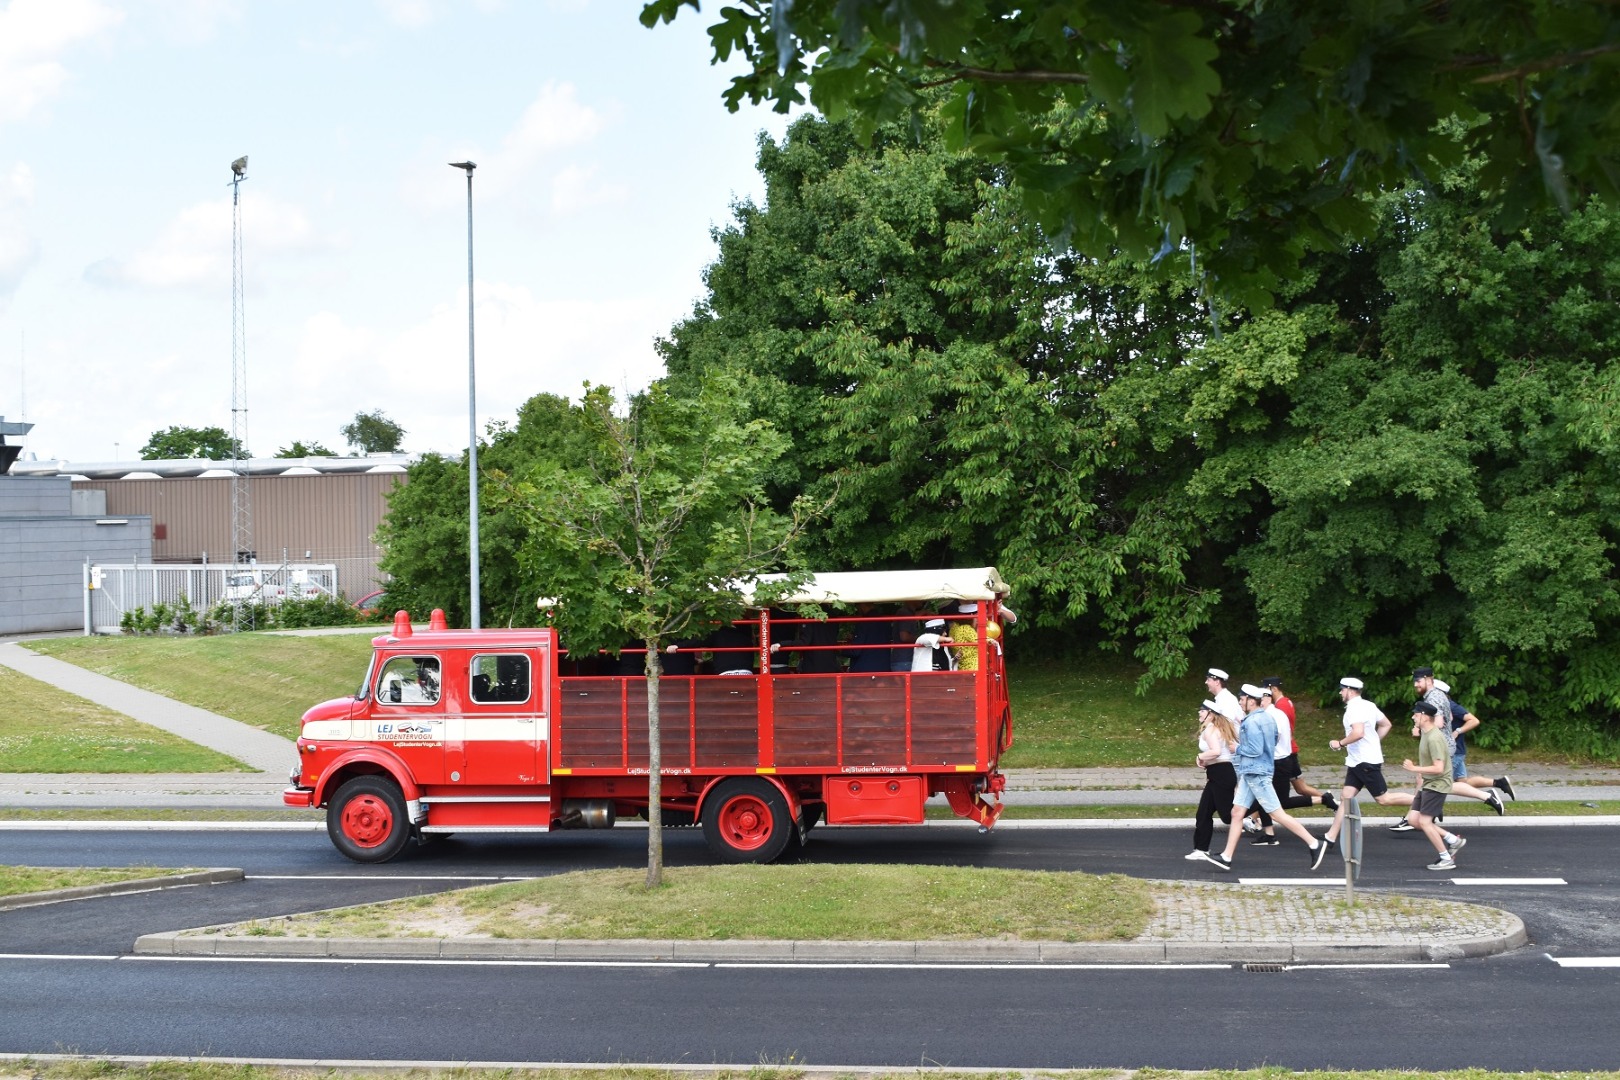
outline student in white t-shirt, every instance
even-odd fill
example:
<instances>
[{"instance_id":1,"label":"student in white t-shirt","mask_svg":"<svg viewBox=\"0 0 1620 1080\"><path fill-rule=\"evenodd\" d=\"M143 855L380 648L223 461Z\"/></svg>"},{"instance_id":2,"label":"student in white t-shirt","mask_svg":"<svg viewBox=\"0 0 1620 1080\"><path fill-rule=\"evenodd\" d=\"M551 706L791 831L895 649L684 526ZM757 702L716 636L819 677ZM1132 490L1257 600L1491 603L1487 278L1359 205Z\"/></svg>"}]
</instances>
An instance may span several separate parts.
<instances>
[{"instance_id":1,"label":"student in white t-shirt","mask_svg":"<svg viewBox=\"0 0 1620 1080\"><path fill-rule=\"evenodd\" d=\"M1346 805L1365 789L1379 805L1412 805L1412 793L1390 791L1382 771L1383 761L1382 740L1391 728L1391 722L1376 705L1362 696L1363 680L1347 676L1339 681L1339 694L1345 705L1343 738L1330 741L1330 748L1346 753L1346 772L1339 806L1324 839L1335 842L1342 826Z\"/></svg>"}]
</instances>

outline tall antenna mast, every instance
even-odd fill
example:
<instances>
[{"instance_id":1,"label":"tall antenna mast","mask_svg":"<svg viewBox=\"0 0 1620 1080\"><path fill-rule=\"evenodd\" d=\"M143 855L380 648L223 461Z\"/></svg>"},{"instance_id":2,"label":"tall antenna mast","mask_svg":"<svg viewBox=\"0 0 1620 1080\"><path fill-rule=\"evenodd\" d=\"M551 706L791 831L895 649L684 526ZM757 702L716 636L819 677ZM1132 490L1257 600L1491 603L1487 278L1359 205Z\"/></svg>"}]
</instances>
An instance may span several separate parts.
<instances>
[{"instance_id":1,"label":"tall antenna mast","mask_svg":"<svg viewBox=\"0 0 1620 1080\"><path fill-rule=\"evenodd\" d=\"M247 368L245 333L242 230L239 194L240 183L246 178L247 155L231 162L233 198L232 304L231 489L233 566L255 563L252 522L250 482L244 457L248 430L247 415Z\"/></svg>"}]
</instances>

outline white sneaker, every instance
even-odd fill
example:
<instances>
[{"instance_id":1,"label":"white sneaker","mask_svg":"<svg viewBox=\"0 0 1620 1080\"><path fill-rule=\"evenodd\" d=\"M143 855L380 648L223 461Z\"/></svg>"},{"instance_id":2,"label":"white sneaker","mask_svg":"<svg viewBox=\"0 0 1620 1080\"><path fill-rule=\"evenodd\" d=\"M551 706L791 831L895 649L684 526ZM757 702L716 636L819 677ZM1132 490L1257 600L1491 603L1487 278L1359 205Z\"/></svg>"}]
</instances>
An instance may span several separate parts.
<instances>
[{"instance_id":1,"label":"white sneaker","mask_svg":"<svg viewBox=\"0 0 1620 1080\"><path fill-rule=\"evenodd\" d=\"M1205 857L1205 853L1199 850L1194 850L1182 858L1188 861L1202 861Z\"/></svg>"},{"instance_id":2,"label":"white sneaker","mask_svg":"<svg viewBox=\"0 0 1620 1080\"><path fill-rule=\"evenodd\" d=\"M1438 857L1435 862L1428 864L1426 868L1430 870L1450 870L1456 868L1456 864L1451 854L1449 852Z\"/></svg>"},{"instance_id":3,"label":"white sneaker","mask_svg":"<svg viewBox=\"0 0 1620 1080\"><path fill-rule=\"evenodd\" d=\"M1256 818L1249 817L1244 820L1243 829L1244 833L1249 834L1253 834L1262 831L1262 826Z\"/></svg>"},{"instance_id":4,"label":"white sneaker","mask_svg":"<svg viewBox=\"0 0 1620 1080\"><path fill-rule=\"evenodd\" d=\"M1448 852L1454 854L1462 849L1467 842L1467 838L1460 835L1454 835L1443 840Z\"/></svg>"}]
</instances>

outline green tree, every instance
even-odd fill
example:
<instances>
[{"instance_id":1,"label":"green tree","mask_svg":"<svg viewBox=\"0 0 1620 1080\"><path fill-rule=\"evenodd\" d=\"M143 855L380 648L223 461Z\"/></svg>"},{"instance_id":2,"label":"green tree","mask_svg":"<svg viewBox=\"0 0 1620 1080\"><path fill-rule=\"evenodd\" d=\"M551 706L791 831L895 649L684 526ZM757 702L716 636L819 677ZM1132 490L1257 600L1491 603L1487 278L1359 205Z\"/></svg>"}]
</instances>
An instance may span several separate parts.
<instances>
[{"instance_id":1,"label":"green tree","mask_svg":"<svg viewBox=\"0 0 1620 1080\"><path fill-rule=\"evenodd\" d=\"M696 625L739 617L748 598L744 585L761 574L789 565L794 544L811 516L802 501L787 515L770 509L764 487L772 466L787 450L787 441L765 421L747 419L734 388L715 381L692 396L675 395L659 384L631 399L620 415L607 388L589 388L575 415L575 428L589 435L580 455L535 465L519 478L497 478L527 529L518 557L546 595L559 598L556 620L570 649L592 652L600 648L619 649L628 637L646 648L649 796L662 775L659 712L660 653L664 644ZM662 883L662 816L659 798L649 797L648 887ZM803 578L790 573L776 588L783 589ZM756 592L755 600L769 603L769 595Z\"/></svg>"},{"instance_id":2,"label":"green tree","mask_svg":"<svg viewBox=\"0 0 1620 1080\"><path fill-rule=\"evenodd\" d=\"M1190 290L1165 285L1137 263L1053 257L1017 199L985 161L895 126L879 128L865 146L848 126L808 116L794 123L782 143L761 142L766 204L737 206L735 223L716 234L721 255L707 272L704 302L661 345L673 380L735 370L754 408L790 437L794 449L776 478L780 506L799 493L824 496L837 486L839 501L806 546L818 562L843 568L996 563L1017 585L1026 625L1041 625L1119 644L1131 639L1156 676L1183 671L1191 634L1206 621L1219 589L1189 582L1184 569L1206 538L1181 486L1196 462L1196 442L1155 423L1152 383L1182 379L1209 331L1209 317ZM1225 349L1242 350L1251 335L1232 323Z\"/></svg>"},{"instance_id":3,"label":"green tree","mask_svg":"<svg viewBox=\"0 0 1620 1080\"><path fill-rule=\"evenodd\" d=\"M434 608L443 608L453 625L466 625L470 612L468 485L465 455L450 459L430 452L408 466L406 482L389 493L389 510L376 536L383 553L379 568L389 575L388 603L424 616ZM514 508L480 482L480 609L489 625L530 625L536 617L534 602L544 592L525 575L516 555L526 529ZM480 472L485 476L518 475L540 464L564 461L581 446L585 437L577 424L578 412L565 398L542 394L521 405L515 423L493 422L479 448Z\"/></svg>"},{"instance_id":4,"label":"green tree","mask_svg":"<svg viewBox=\"0 0 1620 1080\"><path fill-rule=\"evenodd\" d=\"M392 453L400 451L405 431L399 424L390 419L380 409L367 413L357 413L352 421L339 430L350 446L363 454L378 453Z\"/></svg>"},{"instance_id":5,"label":"green tree","mask_svg":"<svg viewBox=\"0 0 1620 1080\"><path fill-rule=\"evenodd\" d=\"M288 459L315 457L326 457L335 456L332 451L317 442L306 444L301 441L295 440L290 446L278 449L275 458Z\"/></svg>"},{"instance_id":6,"label":"green tree","mask_svg":"<svg viewBox=\"0 0 1620 1080\"><path fill-rule=\"evenodd\" d=\"M172 426L153 433L140 451L142 460L169 460L202 459L214 461L224 461L250 458L250 454L221 427L202 428L178 426Z\"/></svg>"},{"instance_id":7,"label":"green tree","mask_svg":"<svg viewBox=\"0 0 1620 1080\"><path fill-rule=\"evenodd\" d=\"M867 130L930 107L929 87L949 86L950 139L1007 165L1032 213L1051 236L1097 258L1153 255L1178 274L1195 255L1216 291L1243 302L1265 301L1288 281L1306 250L1333 251L1374 224L1363 195L1433 178L1468 155L1486 163L1479 187L1509 225L1550 194L1567 207L1583 192L1620 194L1620 6L1554 0L1467 0L1328 5L1300 1L1058 0L1035 4L988 0L747 0L722 9L709 31L716 63L741 56L748 68L724 93L727 106L770 100L780 112L808 100L829 118L853 117ZM669 21L698 0L651 0L640 15L645 26ZM1450 116L1467 122L1461 134L1441 125Z\"/></svg>"}]
</instances>

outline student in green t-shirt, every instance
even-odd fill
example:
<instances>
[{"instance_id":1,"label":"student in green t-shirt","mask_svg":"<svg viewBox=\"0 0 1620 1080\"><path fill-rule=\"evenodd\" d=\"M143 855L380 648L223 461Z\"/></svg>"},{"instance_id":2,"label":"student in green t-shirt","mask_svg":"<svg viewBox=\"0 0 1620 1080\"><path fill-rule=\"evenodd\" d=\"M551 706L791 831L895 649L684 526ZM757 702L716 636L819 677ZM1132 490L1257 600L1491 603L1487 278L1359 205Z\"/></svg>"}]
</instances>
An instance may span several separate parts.
<instances>
[{"instance_id":1,"label":"student in green t-shirt","mask_svg":"<svg viewBox=\"0 0 1620 1080\"><path fill-rule=\"evenodd\" d=\"M1416 764L1409 757L1402 762L1403 769L1422 778L1421 786L1412 807L1415 824L1428 838L1438 854L1437 860L1426 867L1431 870L1447 870L1456 868L1455 859L1435 821L1443 812L1444 804L1452 785L1452 767L1451 752L1440 724L1437 707L1428 701L1418 701L1413 704L1413 720L1419 732L1419 756Z\"/></svg>"}]
</instances>

